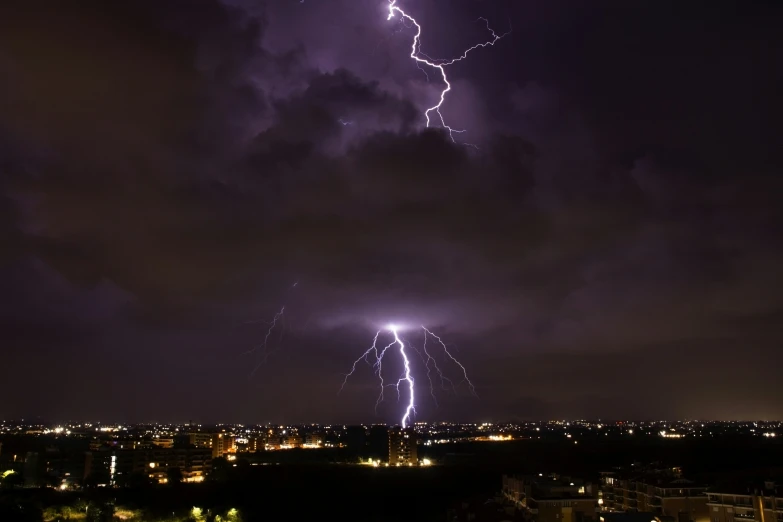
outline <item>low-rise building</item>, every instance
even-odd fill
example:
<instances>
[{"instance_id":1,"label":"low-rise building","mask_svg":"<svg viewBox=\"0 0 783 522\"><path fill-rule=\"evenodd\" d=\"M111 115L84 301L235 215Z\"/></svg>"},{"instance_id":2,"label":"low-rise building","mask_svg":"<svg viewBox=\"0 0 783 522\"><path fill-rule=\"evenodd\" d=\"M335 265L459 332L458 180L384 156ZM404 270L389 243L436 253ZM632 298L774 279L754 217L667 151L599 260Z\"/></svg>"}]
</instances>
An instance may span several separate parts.
<instances>
[{"instance_id":1,"label":"low-rise building","mask_svg":"<svg viewBox=\"0 0 783 522\"><path fill-rule=\"evenodd\" d=\"M555 474L545 475L541 474L537 476L503 476L503 495L518 509L525 513L525 518L537 522L582 522L596 520L597 498L593 485L582 480L568 477L562 477Z\"/></svg>"},{"instance_id":2,"label":"low-rise building","mask_svg":"<svg viewBox=\"0 0 783 522\"><path fill-rule=\"evenodd\" d=\"M765 482L762 487L715 488L715 490L707 493L707 504L709 511L709 522L744 522L748 521L761 522L783 522L783 490L773 482Z\"/></svg>"},{"instance_id":3,"label":"low-rise building","mask_svg":"<svg viewBox=\"0 0 783 522\"><path fill-rule=\"evenodd\" d=\"M202 448L211 448L212 444L212 433L206 432L192 432L188 434L188 441L190 445L195 447Z\"/></svg>"},{"instance_id":4,"label":"low-rise building","mask_svg":"<svg viewBox=\"0 0 783 522\"><path fill-rule=\"evenodd\" d=\"M91 478L101 485L122 485L127 483L133 475L143 475L156 482L163 483L168 481L170 469L178 469L183 482L200 482L204 480L211 469L211 450L207 448L167 448L115 450L109 448L98 451L87 451L85 462L85 478Z\"/></svg>"},{"instance_id":5,"label":"low-rise building","mask_svg":"<svg viewBox=\"0 0 783 522\"><path fill-rule=\"evenodd\" d=\"M611 512L631 512L650 513L657 517L670 517L680 522L708 522L706 486L683 478L681 468L668 468L658 469L649 467L631 470L601 473L601 510Z\"/></svg>"}]
</instances>

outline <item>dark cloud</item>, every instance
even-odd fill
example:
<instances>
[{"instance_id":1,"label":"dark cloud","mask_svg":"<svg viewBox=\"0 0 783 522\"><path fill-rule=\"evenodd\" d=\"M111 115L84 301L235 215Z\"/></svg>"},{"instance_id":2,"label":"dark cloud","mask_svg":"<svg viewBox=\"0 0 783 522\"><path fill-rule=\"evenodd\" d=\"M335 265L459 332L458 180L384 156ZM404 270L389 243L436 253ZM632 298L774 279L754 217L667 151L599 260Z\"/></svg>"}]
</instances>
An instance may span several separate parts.
<instances>
[{"instance_id":1,"label":"dark cloud","mask_svg":"<svg viewBox=\"0 0 783 522\"><path fill-rule=\"evenodd\" d=\"M410 31L386 19L379 3L269 3L172 2L86 3L66 9L43 9L44 4L13 2L0 10L0 233L3 268L2 337L18 368L41 368L41 352L85 380L119 366L169 389L166 374L210 375L215 385L184 377L174 385L192 392L160 399L150 412L117 395L129 418L183 417L210 420L353 420L371 415L377 389L367 372L337 397L342 374L372 338L373 328L390 321L436 327L473 372L481 400L460 391L442 398L439 410L423 398L420 413L430 418L573 416L778 416L780 393L756 382L771 382L774 365L754 365L775 357L780 340L780 181L770 174L781 158L771 151L769 115L779 108L762 66L774 55L763 5L732 22L706 11L702 20L686 6L677 20L654 6L581 8L557 2L539 10L499 1L478 14L474 5L423 3L428 51L443 57L482 36L474 15L513 20L513 38L451 70L455 92L445 109L455 125L469 124L476 149L455 144L439 129L422 129L422 111L436 100L440 89L409 62ZM286 303L285 329L273 341L278 350L253 381L244 380L249 363L239 355L264 337L267 319ZM117 409L75 392L69 405L26 404L10 413L103 416ZM281 404L272 391L288 387L294 374L309 387ZM735 45L708 36L720 28L737 32ZM247 398L226 411L221 395ZM32 378L45 388L52 371L42 370ZM382 419L395 418L395 404L380 409ZM438 13L461 31L436 25ZM772 111L752 118L763 99ZM72 361L93 357L85 371ZM722 410L711 396L733 403ZM405 332L417 347L422 335ZM752 357L737 365L741 349ZM741 409L752 397L756 410Z\"/></svg>"}]
</instances>

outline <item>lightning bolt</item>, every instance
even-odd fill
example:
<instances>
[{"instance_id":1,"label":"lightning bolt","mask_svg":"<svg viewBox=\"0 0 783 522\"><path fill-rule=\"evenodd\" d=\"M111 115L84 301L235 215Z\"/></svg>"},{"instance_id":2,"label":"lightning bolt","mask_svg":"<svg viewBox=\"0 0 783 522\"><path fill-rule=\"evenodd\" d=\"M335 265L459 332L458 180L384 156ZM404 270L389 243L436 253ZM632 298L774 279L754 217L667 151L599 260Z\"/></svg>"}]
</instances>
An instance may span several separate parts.
<instances>
[{"instance_id":1,"label":"lightning bolt","mask_svg":"<svg viewBox=\"0 0 783 522\"><path fill-rule=\"evenodd\" d=\"M404 375L398 379L397 384L398 398L400 384L407 382L409 389L409 403L401 420L401 425L403 429L406 428L406 424L410 419L412 413L415 413L414 400L415 395L414 390L414 379L411 374L410 366L410 362L405 351L405 345L399 337L396 328L391 329L396 342L400 348L400 353L404 363Z\"/></svg>"},{"instance_id":2,"label":"lightning bolt","mask_svg":"<svg viewBox=\"0 0 783 522\"><path fill-rule=\"evenodd\" d=\"M429 381L431 394L437 405L437 400L435 397L433 379L432 381L431 372L434 367L440 379L441 383L441 388L445 390L445 385L447 381L456 395L456 387L453 381L444 375L443 371L439 367L435 358L427 351L427 337L426 330L422 347L423 351L427 358L425 364L427 371L427 377Z\"/></svg>"},{"instance_id":3,"label":"lightning bolt","mask_svg":"<svg viewBox=\"0 0 783 522\"><path fill-rule=\"evenodd\" d=\"M386 352L390 348L397 342L393 341L380 350L377 347L378 338L383 330L378 330L375 335L372 344L359 358L354 361L350 372L344 375L344 380L338 394L342 392L349 378L354 374L357 369L357 365L363 360L370 365L369 355L374 354L375 361L372 365L375 374L380 379L380 391L376 401L375 407L376 415L378 406L384 401L384 397L385 388L389 386L395 386L385 384L382 372L382 362Z\"/></svg>"},{"instance_id":4,"label":"lightning bolt","mask_svg":"<svg viewBox=\"0 0 783 522\"><path fill-rule=\"evenodd\" d=\"M270 355L278 350L269 351L268 346L270 337L277 325L279 320L283 324L285 320L284 314L286 306L284 304L268 323L269 327L262 343L243 353L240 355L249 355L255 353L259 353L259 361L248 377L252 377L262 365L266 363ZM280 331L278 346L282 342L285 331L285 324ZM297 287L300 281L295 281L289 288L289 290ZM251 321L248 323L257 323L257 321Z\"/></svg>"},{"instance_id":5,"label":"lightning bolt","mask_svg":"<svg viewBox=\"0 0 783 522\"><path fill-rule=\"evenodd\" d=\"M447 94L453 89L446 72L446 67L463 60L467 58L468 54L475 50L493 46L500 40L512 32L510 30L500 36L491 28L487 19L482 17L478 19L484 21L492 38L485 42L477 44L469 48L456 58L450 59L434 59L421 52L421 40L422 28L416 20L397 5L397 0L390 0L387 21L398 15L404 26L409 27L404 23L408 21L417 29L412 42L410 58L414 60L418 68L423 71L429 82L429 76L421 66L422 64L438 70L445 85L440 95L438 103L425 111L426 126L430 128L431 120L430 113L434 112L438 115L441 125L449 134L451 140L456 143L454 135L467 132L463 129L455 129L446 124L441 108L445 102Z\"/></svg>"},{"instance_id":6,"label":"lightning bolt","mask_svg":"<svg viewBox=\"0 0 783 522\"><path fill-rule=\"evenodd\" d=\"M463 376L463 382L467 383L472 394L477 397L477 393L473 384L468 377L466 368L451 354L446 345L439 336L436 335L426 328L427 327L422 326L422 328L425 332L425 341L427 333L428 334L436 339L443 349L444 352L450 360L454 362L461 369ZM443 373L438 370L441 374L441 378Z\"/></svg>"},{"instance_id":7,"label":"lightning bolt","mask_svg":"<svg viewBox=\"0 0 783 522\"><path fill-rule=\"evenodd\" d=\"M268 359L271 353L267 349L269 339L279 320L282 320L285 309L284 305L273 317L269 324L269 327L262 343L243 353L242 355L247 355L259 352L261 359L251 372L249 377L252 377L256 372ZM281 331L281 341L283 332Z\"/></svg>"},{"instance_id":8,"label":"lightning bolt","mask_svg":"<svg viewBox=\"0 0 783 522\"><path fill-rule=\"evenodd\" d=\"M414 346L400 337L396 326L389 326L384 329L379 330L375 333L371 346L362 353L353 363L350 371L345 375L339 393L343 391L349 379L357 370L362 361L372 366L373 372L378 378L380 382L380 391L375 404L376 414L378 407L385 397L385 391L387 387L394 387L397 393L398 401L401 400L403 389L407 388L407 395L409 399L400 422L401 426L406 429L411 423L412 416L416 414L415 403L415 380L413 376L411 362L405 348L409 346L418 352ZM445 375L435 359L426 346L428 335L436 339L442 347L447 357L461 368L464 379L460 383L467 382L472 394L477 396L473 384L468 377L465 367L451 354L446 345L439 337L423 326L424 340L422 349L426 359L422 356L427 372L427 378L429 382L430 393L437 406L437 401L431 372L434 368L440 379L442 388L446 389L446 383L450 383L452 390L456 393L457 384ZM402 375L393 383L389 384L383 378L383 362L388 350L395 346L399 347L399 352L403 367ZM392 336L392 341L382 348L378 347L379 338L384 331L388 331Z\"/></svg>"}]
</instances>

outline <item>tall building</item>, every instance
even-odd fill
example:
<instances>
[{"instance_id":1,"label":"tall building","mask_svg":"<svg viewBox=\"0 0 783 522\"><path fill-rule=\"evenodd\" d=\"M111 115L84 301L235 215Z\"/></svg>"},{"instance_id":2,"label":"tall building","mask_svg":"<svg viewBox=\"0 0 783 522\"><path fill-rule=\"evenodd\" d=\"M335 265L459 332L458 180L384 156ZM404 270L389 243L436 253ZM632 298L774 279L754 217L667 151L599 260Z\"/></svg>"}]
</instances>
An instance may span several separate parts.
<instances>
[{"instance_id":1,"label":"tall building","mask_svg":"<svg viewBox=\"0 0 783 522\"><path fill-rule=\"evenodd\" d=\"M389 444L388 461L390 466L413 465L418 465L417 450L417 439L415 431L411 428L401 429L403 428L394 428L389 430Z\"/></svg>"},{"instance_id":2,"label":"tall building","mask_svg":"<svg viewBox=\"0 0 783 522\"><path fill-rule=\"evenodd\" d=\"M89 480L93 481L96 485L112 485L116 482L117 468L117 455L115 451L107 448L103 448L96 451L87 451L85 455L84 478L85 481Z\"/></svg>"},{"instance_id":3,"label":"tall building","mask_svg":"<svg viewBox=\"0 0 783 522\"><path fill-rule=\"evenodd\" d=\"M45 461L41 458L41 454L38 452L27 452L24 461L23 475L24 481L26 487L38 487L43 485L45 472Z\"/></svg>"},{"instance_id":4,"label":"tall building","mask_svg":"<svg viewBox=\"0 0 783 522\"><path fill-rule=\"evenodd\" d=\"M365 452L367 443L365 426L348 426L346 430L344 439L343 440L349 451L353 454L363 456Z\"/></svg>"},{"instance_id":5,"label":"tall building","mask_svg":"<svg viewBox=\"0 0 783 522\"><path fill-rule=\"evenodd\" d=\"M223 433L214 433L212 436L212 441L211 445L213 458L218 458L234 451L235 449L233 436Z\"/></svg>"},{"instance_id":6,"label":"tall building","mask_svg":"<svg viewBox=\"0 0 783 522\"><path fill-rule=\"evenodd\" d=\"M374 425L370 427L367 439L367 445L368 455L377 459L382 459L388 457L389 441L389 430L387 426L383 425Z\"/></svg>"}]
</instances>

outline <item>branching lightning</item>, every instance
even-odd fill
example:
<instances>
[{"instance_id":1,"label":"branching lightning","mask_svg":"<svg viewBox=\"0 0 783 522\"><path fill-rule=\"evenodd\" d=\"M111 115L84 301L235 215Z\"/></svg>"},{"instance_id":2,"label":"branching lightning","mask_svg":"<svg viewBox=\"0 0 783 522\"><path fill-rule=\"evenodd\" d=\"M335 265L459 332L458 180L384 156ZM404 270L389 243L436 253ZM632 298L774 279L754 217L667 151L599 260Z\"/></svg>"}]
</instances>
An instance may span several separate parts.
<instances>
[{"instance_id":1,"label":"branching lightning","mask_svg":"<svg viewBox=\"0 0 783 522\"><path fill-rule=\"evenodd\" d=\"M416 30L412 43L410 56L415 62L418 68L423 71L429 82L429 76L421 66L425 65L438 70L445 85L440 95L438 103L425 111L426 127L430 126L431 120L430 113L434 112L438 115L441 125L448 133L452 141L456 143L454 135L467 132L463 129L455 129L447 125L441 109L446 99L447 94L451 91L452 87L446 72L446 67L463 60L467 58L468 54L477 49L493 46L500 40L512 32L510 30L503 34L499 35L491 28L487 19L482 17L478 19L485 22L487 29L491 34L492 38L485 42L477 44L469 48L456 58L450 59L435 59L421 52L421 40L422 28L416 20L397 5L397 0L390 0L387 20L391 20L397 15L407 28L406 21L410 22Z\"/></svg>"},{"instance_id":2,"label":"branching lightning","mask_svg":"<svg viewBox=\"0 0 783 522\"><path fill-rule=\"evenodd\" d=\"M259 353L258 362L251 372L249 377L252 377L255 373L268 359L271 352L268 350L269 338L280 320L281 323L284 316L285 306L283 306L273 317L269 323L269 327L262 343L243 353L242 355L249 355L255 353ZM285 330L281 329L281 341L284 331Z\"/></svg>"},{"instance_id":3,"label":"branching lightning","mask_svg":"<svg viewBox=\"0 0 783 522\"><path fill-rule=\"evenodd\" d=\"M441 338L430 331L426 327L422 326L422 328L426 333L435 338L442 347L444 352L450 360L454 362L461 369L463 376L463 381L469 386L471 393L475 396L477 395L474 386L468 377L466 368L451 354L446 345ZM438 369L441 379L443 379L443 373ZM426 341L426 334L425 336L425 343Z\"/></svg>"},{"instance_id":4,"label":"branching lightning","mask_svg":"<svg viewBox=\"0 0 783 522\"><path fill-rule=\"evenodd\" d=\"M414 346L400 337L398 327L391 325L376 332L371 345L362 355L353 362L350 372L345 375L340 391L343 390L349 378L357 371L359 363L364 362L372 366L374 373L380 381L380 391L376 401L375 410L385 399L385 391L387 387L395 387L399 401L402 397L403 391L407 392L408 401L400 423L403 428L410 426L413 417L416 413L415 404L416 404L415 379L412 372L412 366L406 348ZM442 389L446 389L447 382L455 394L459 384L466 383L471 393L476 396L475 387L468 377L466 369L450 352L441 338L422 325L424 336L422 361L424 361L429 384L430 393L437 406L437 402L432 375L434 369L440 380ZM442 348L447 358L459 367L464 379L458 383L445 376L435 357L427 349L426 344L428 335L434 337ZM401 374L391 385L385 381L383 373L383 362L388 349L398 346L403 369ZM379 338L384 331L390 333L392 337L391 342L382 348L378 347Z\"/></svg>"},{"instance_id":5,"label":"branching lightning","mask_svg":"<svg viewBox=\"0 0 783 522\"><path fill-rule=\"evenodd\" d=\"M278 350L269 350L269 344L270 338L278 323L282 324L278 341L278 349L282 342L285 331L285 327L284 323L285 319L285 311L286 307L284 304L277 313L275 313L271 320L264 323L268 324L268 329L264 337L263 342L244 352L240 355L246 355L257 354L257 363L249 375L250 378L257 372L260 367L268 361L270 355ZM289 290L296 288L300 282L296 280L289 288ZM251 323L256 323L259 321L251 321Z\"/></svg>"}]
</instances>

